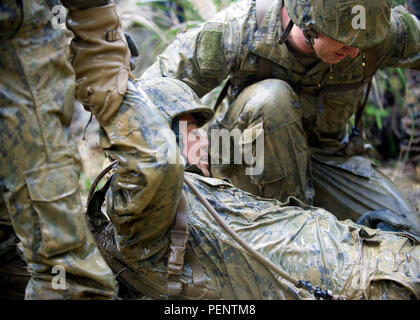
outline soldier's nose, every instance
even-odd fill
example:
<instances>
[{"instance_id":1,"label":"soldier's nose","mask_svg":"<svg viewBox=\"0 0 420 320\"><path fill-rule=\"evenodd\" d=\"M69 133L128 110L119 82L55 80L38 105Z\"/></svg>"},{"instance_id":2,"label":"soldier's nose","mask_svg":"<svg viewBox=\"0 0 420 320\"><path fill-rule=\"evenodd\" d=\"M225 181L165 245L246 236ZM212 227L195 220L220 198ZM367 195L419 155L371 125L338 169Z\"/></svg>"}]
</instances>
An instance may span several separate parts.
<instances>
[{"instance_id":1,"label":"soldier's nose","mask_svg":"<svg viewBox=\"0 0 420 320\"><path fill-rule=\"evenodd\" d=\"M357 56L359 52L359 48L352 47L348 46L347 46L343 48L346 54L347 54L353 58L355 58Z\"/></svg>"}]
</instances>

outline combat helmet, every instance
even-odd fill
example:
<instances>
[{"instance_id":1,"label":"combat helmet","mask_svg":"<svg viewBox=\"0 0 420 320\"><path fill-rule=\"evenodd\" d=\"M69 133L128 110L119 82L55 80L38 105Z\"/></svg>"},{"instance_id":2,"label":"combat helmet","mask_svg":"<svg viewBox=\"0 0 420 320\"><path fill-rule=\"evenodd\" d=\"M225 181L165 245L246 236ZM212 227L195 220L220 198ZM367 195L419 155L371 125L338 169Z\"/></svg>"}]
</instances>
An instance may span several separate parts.
<instances>
[{"instance_id":1,"label":"combat helmet","mask_svg":"<svg viewBox=\"0 0 420 320\"><path fill-rule=\"evenodd\" d=\"M329 37L346 45L363 49L375 46L384 40L387 34L391 24L391 0L288 0L284 0L284 4L293 24L289 28L290 30L294 23L302 29L309 45L312 47L313 41L319 32L323 33ZM366 17L365 21L357 20L364 16Z\"/></svg>"},{"instance_id":2,"label":"combat helmet","mask_svg":"<svg viewBox=\"0 0 420 320\"><path fill-rule=\"evenodd\" d=\"M209 106L204 105L197 95L188 85L181 81L176 79L164 77L151 77L140 81L139 80L138 84L150 98L153 103L163 114L167 114L170 119L187 114L191 114L195 119L199 128L208 122L214 114L213 109Z\"/></svg>"}]
</instances>

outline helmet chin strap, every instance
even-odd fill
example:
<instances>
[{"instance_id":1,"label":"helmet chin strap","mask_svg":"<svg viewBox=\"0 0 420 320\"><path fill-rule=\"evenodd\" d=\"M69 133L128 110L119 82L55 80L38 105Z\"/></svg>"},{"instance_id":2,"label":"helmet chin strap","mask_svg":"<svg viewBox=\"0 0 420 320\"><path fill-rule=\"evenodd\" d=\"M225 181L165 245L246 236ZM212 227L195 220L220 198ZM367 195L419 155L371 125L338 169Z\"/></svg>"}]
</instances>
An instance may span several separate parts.
<instances>
[{"instance_id":1,"label":"helmet chin strap","mask_svg":"<svg viewBox=\"0 0 420 320\"><path fill-rule=\"evenodd\" d=\"M309 48L310 47L314 55L317 56L317 55L313 46L314 45L314 41L317 37L318 36L316 31L312 29L304 28L302 28L302 31L304 35L306 44Z\"/></svg>"},{"instance_id":2,"label":"helmet chin strap","mask_svg":"<svg viewBox=\"0 0 420 320\"><path fill-rule=\"evenodd\" d=\"M278 42L278 44L282 44L286 42L289 35L294 25L294 24L291 19L288 24L282 34Z\"/></svg>"},{"instance_id":3,"label":"helmet chin strap","mask_svg":"<svg viewBox=\"0 0 420 320\"><path fill-rule=\"evenodd\" d=\"M315 30L306 28L301 28L305 38L306 45L311 48L312 52L316 57L317 55L313 46L314 44L314 39L317 38L317 33ZM290 33L294 25L294 24L291 19L288 24L282 33L280 38L278 42L276 43L280 44L284 44L287 40Z\"/></svg>"}]
</instances>

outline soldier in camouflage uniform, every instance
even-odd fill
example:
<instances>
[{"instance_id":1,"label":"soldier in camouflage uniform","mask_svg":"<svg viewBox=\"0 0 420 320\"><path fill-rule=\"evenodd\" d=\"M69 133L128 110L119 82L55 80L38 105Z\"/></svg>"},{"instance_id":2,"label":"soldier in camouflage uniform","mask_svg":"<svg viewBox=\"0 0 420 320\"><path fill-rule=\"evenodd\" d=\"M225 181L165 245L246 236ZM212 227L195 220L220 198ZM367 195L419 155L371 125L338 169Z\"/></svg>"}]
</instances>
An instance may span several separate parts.
<instances>
[{"instance_id":1,"label":"soldier in camouflage uniform","mask_svg":"<svg viewBox=\"0 0 420 320\"><path fill-rule=\"evenodd\" d=\"M25 294L25 299L62 299L113 298L117 293L117 283L110 268L105 263L88 229L79 192L80 157L69 128L73 113L75 89L75 72L77 77L76 96L96 117L101 125L106 127L109 119L118 108L124 96L129 76L129 52L114 5L105 0L79 1L62 1L69 10L67 24L75 36L70 46L72 66L69 57L68 35L62 30L54 30L50 20L51 9L44 0L28 1L5 0L0 2L0 139L2 143L0 173L0 221L1 287L14 286L13 267L7 264L13 256L14 236L19 240L19 247L27 264L30 275ZM61 280L53 283L57 272L53 273L54 266L59 266Z\"/></svg>"},{"instance_id":2,"label":"soldier in camouflage uniform","mask_svg":"<svg viewBox=\"0 0 420 320\"><path fill-rule=\"evenodd\" d=\"M142 75L142 80L154 76L177 78L190 86L200 97L208 93L228 77L231 84L227 94L229 107L218 109L209 129L240 129L264 128L264 170L259 175L247 175L245 164L223 164L217 155L211 155L211 171L213 176L229 178L235 185L254 194L284 201L291 195L331 211L339 218L350 218L355 221L366 212L383 208L400 215L413 233L420 234L420 219L391 182L373 166L367 157L360 139L357 148L351 148L354 144L349 142L348 122L362 103L367 82L377 69L390 66L420 69L419 21L402 6L391 9L390 1L321 1L271 0L259 19L257 8L264 0L242 0L221 11L214 19L182 34L159 56L154 64ZM351 11L356 4L364 6L366 16L366 29L355 29L352 24L356 14ZM255 141L243 139L240 143L245 149ZM233 141L231 149L237 148L238 142ZM267 61L270 67L267 75L266 69Z\"/></svg>"},{"instance_id":3,"label":"soldier in camouflage uniform","mask_svg":"<svg viewBox=\"0 0 420 320\"><path fill-rule=\"evenodd\" d=\"M172 130L177 122L191 114L195 118L189 124L200 128L212 115L211 109L201 104L197 96L182 81L166 78L150 78L136 83L130 82L124 101L107 129L102 131L101 142L111 160L118 160L114 173L105 186L109 185L106 208L110 221L100 211L100 204L89 215L100 250L120 281L134 293L131 298L142 296L157 299L311 299L315 297L291 280L265 266L239 244L217 221L199 199L198 195L204 196L216 211L218 216L248 244L276 266L296 279L310 281L313 287L318 286L332 291L333 296L350 299L399 299L420 298L419 260L420 246L419 240L405 232L391 232L365 227L348 220L340 221L326 210L307 205L291 196L285 204L272 199L264 199L236 188L229 181L204 176L196 166L190 166L184 171L184 160L177 151L176 136ZM188 144L188 140L181 132L179 143ZM117 124L124 128L125 132L116 132ZM126 142L122 151L115 143ZM96 192L92 199L101 194L102 190ZM192 162L186 152L186 161ZM182 184L189 180L193 185ZM198 194L194 193L193 188L198 189ZM175 235L181 235L183 242ZM142 144L132 144L136 140Z\"/></svg>"}]
</instances>

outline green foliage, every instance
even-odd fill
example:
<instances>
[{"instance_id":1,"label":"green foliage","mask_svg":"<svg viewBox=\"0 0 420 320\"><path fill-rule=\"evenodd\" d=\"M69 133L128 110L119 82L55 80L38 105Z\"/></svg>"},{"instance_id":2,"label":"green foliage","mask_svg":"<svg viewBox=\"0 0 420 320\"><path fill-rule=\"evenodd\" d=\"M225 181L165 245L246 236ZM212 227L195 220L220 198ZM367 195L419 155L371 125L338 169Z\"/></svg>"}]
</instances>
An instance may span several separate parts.
<instances>
[{"instance_id":1,"label":"green foliage","mask_svg":"<svg viewBox=\"0 0 420 320\"><path fill-rule=\"evenodd\" d=\"M405 0L392 0L392 7L398 6L399 5L403 5L405 4Z\"/></svg>"},{"instance_id":2,"label":"green foliage","mask_svg":"<svg viewBox=\"0 0 420 320\"><path fill-rule=\"evenodd\" d=\"M231 3L237 1L235 0L213 0L213 1L216 6L217 11L219 11L231 4Z\"/></svg>"},{"instance_id":3,"label":"green foliage","mask_svg":"<svg viewBox=\"0 0 420 320\"><path fill-rule=\"evenodd\" d=\"M199 12L206 12L207 6L214 5L210 8L215 8L215 12L220 10L234 1L230 0L210 0L204 1L174 0L170 1L160 0L138 0L136 4L142 8L148 7L148 8L153 10L152 16L148 10L139 10L136 14L144 16L136 23L152 31L163 41L165 45L169 44L175 38L178 33L194 27L206 20ZM168 2L171 2L171 6L168 8Z\"/></svg>"},{"instance_id":4,"label":"green foliage","mask_svg":"<svg viewBox=\"0 0 420 320\"><path fill-rule=\"evenodd\" d=\"M135 59L136 67L134 71L134 76L139 77L146 68L152 64L158 54L160 54L176 37L180 33L197 26L212 17L218 11L236 0L174 0L170 1L160 0L121 0L118 5L125 30L133 36L135 41L141 45L140 56Z\"/></svg>"},{"instance_id":5,"label":"green foliage","mask_svg":"<svg viewBox=\"0 0 420 320\"><path fill-rule=\"evenodd\" d=\"M79 182L80 190L81 194L85 195L89 194L88 193L92 182L91 181L86 175L83 171L80 175Z\"/></svg>"},{"instance_id":6,"label":"green foliage","mask_svg":"<svg viewBox=\"0 0 420 320\"><path fill-rule=\"evenodd\" d=\"M378 150L381 156L385 159L394 159L398 157L399 147L401 137L400 134L400 119L401 115L405 109L405 97L407 90L407 82L406 77L402 69L398 68L389 68L380 70L376 73L373 84L370 97L363 116L363 120L365 131L365 135L369 143Z\"/></svg>"},{"instance_id":7,"label":"green foliage","mask_svg":"<svg viewBox=\"0 0 420 320\"><path fill-rule=\"evenodd\" d=\"M374 118L375 120L376 125L380 131L383 127L383 118L391 116L390 115L390 110L386 109L381 109L376 106L372 104L368 104L365 110L365 114L368 118L370 116Z\"/></svg>"},{"instance_id":8,"label":"green foliage","mask_svg":"<svg viewBox=\"0 0 420 320\"><path fill-rule=\"evenodd\" d=\"M136 4L140 7L148 6L154 8L157 14L152 17L155 23L160 26L163 32L165 31L165 28L170 28L176 25L181 23L181 21L202 21L202 19L191 3L188 1L172 0L171 2L173 6L169 9L167 5L168 1L162 0L139 0ZM176 10L176 7L180 8L181 10Z\"/></svg>"}]
</instances>

